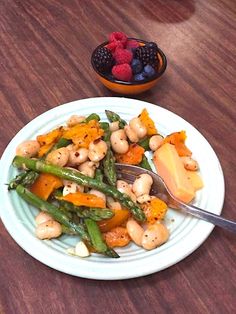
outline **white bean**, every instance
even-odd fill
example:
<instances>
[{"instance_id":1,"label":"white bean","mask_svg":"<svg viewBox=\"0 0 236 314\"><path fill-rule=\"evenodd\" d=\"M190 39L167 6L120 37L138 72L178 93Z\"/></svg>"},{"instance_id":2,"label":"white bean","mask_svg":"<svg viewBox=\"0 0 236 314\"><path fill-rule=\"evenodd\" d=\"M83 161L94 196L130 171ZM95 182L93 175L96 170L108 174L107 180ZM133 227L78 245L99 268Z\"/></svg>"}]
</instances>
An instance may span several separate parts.
<instances>
[{"instance_id":1,"label":"white bean","mask_svg":"<svg viewBox=\"0 0 236 314\"><path fill-rule=\"evenodd\" d=\"M122 209L121 204L113 199L113 198L108 196L107 199L107 206L108 208L113 210L117 209L118 210Z\"/></svg>"},{"instance_id":2,"label":"white bean","mask_svg":"<svg viewBox=\"0 0 236 314\"><path fill-rule=\"evenodd\" d=\"M127 152L129 148L129 146L125 132L123 129L119 129L119 130L112 132L110 139L111 143L112 149L117 153L123 154Z\"/></svg>"},{"instance_id":3,"label":"white bean","mask_svg":"<svg viewBox=\"0 0 236 314\"><path fill-rule=\"evenodd\" d=\"M134 181L132 189L136 197L143 196L141 195L147 194L147 196L150 192L153 181L152 177L148 174L144 174L146 173L139 175L137 179Z\"/></svg>"},{"instance_id":4,"label":"white bean","mask_svg":"<svg viewBox=\"0 0 236 314\"><path fill-rule=\"evenodd\" d=\"M128 125L127 124L124 128L125 132L127 136L131 142L136 143L139 141L139 138L134 130Z\"/></svg>"},{"instance_id":5,"label":"white bean","mask_svg":"<svg viewBox=\"0 0 236 314\"><path fill-rule=\"evenodd\" d=\"M128 195L132 200L132 201L136 202L136 197L134 193L133 193L131 188L129 184L126 182L122 180L117 180L117 189L122 193L124 193Z\"/></svg>"},{"instance_id":6,"label":"white bean","mask_svg":"<svg viewBox=\"0 0 236 314\"><path fill-rule=\"evenodd\" d=\"M82 163L86 161L87 161L88 157L88 153L89 153L88 149L84 148L80 148L76 150L73 150L73 149L69 151L69 155L68 164L71 166L77 166Z\"/></svg>"},{"instance_id":7,"label":"white bean","mask_svg":"<svg viewBox=\"0 0 236 314\"><path fill-rule=\"evenodd\" d=\"M140 139L141 139L147 135L147 128L145 126L138 117L134 117L136 118L131 119L129 123L129 125L136 133L139 138Z\"/></svg>"},{"instance_id":8,"label":"white bean","mask_svg":"<svg viewBox=\"0 0 236 314\"><path fill-rule=\"evenodd\" d=\"M47 155L46 160L47 161L52 164L62 167L66 165L68 161L69 157L69 152L67 148L66 147L62 147L62 148L57 149L53 151Z\"/></svg>"},{"instance_id":9,"label":"white bean","mask_svg":"<svg viewBox=\"0 0 236 314\"><path fill-rule=\"evenodd\" d=\"M67 121L67 123L66 121L68 127L72 127L84 121L87 118L84 116L72 115Z\"/></svg>"},{"instance_id":10,"label":"white bean","mask_svg":"<svg viewBox=\"0 0 236 314\"><path fill-rule=\"evenodd\" d=\"M143 234L142 239L142 247L147 250L151 250L161 245L167 241L169 237L169 232L165 225L164 225L161 223L155 223L157 224L149 225L149 226L145 231Z\"/></svg>"},{"instance_id":11,"label":"white bean","mask_svg":"<svg viewBox=\"0 0 236 314\"><path fill-rule=\"evenodd\" d=\"M96 168L100 165L98 164L100 163L91 161L87 161L85 162L80 165L79 165L78 169L81 173L85 175L93 178L94 177Z\"/></svg>"},{"instance_id":12,"label":"white bean","mask_svg":"<svg viewBox=\"0 0 236 314\"><path fill-rule=\"evenodd\" d=\"M144 194L138 197L137 198L137 202L141 204L145 203L151 200L151 196L147 194Z\"/></svg>"},{"instance_id":13,"label":"white bean","mask_svg":"<svg viewBox=\"0 0 236 314\"><path fill-rule=\"evenodd\" d=\"M197 161L191 158L192 157L183 156L185 157L181 157L181 159L183 163L186 170L195 171L197 171L199 168Z\"/></svg>"},{"instance_id":14,"label":"white bean","mask_svg":"<svg viewBox=\"0 0 236 314\"><path fill-rule=\"evenodd\" d=\"M38 152L40 148L40 144L35 140L27 140L29 141L25 141L18 145L16 149L16 155L24 157L28 157L29 158L35 156Z\"/></svg>"},{"instance_id":15,"label":"white bean","mask_svg":"<svg viewBox=\"0 0 236 314\"><path fill-rule=\"evenodd\" d=\"M62 182L67 181L65 185L64 184L63 192L63 196L67 195L68 194L79 192L83 192L84 191L84 187L80 185L77 184L77 183L70 181L65 180Z\"/></svg>"},{"instance_id":16,"label":"white bean","mask_svg":"<svg viewBox=\"0 0 236 314\"><path fill-rule=\"evenodd\" d=\"M38 225L47 221L52 220L54 219L47 213L42 211L35 217L35 221L37 225Z\"/></svg>"},{"instance_id":17,"label":"white bean","mask_svg":"<svg viewBox=\"0 0 236 314\"><path fill-rule=\"evenodd\" d=\"M106 203L106 198L105 194L95 189L92 189L87 193L92 194L98 196L100 198L102 198Z\"/></svg>"},{"instance_id":18,"label":"white bean","mask_svg":"<svg viewBox=\"0 0 236 314\"><path fill-rule=\"evenodd\" d=\"M88 158L92 161L96 162L102 160L105 156L107 152L108 147L107 146L106 142L100 139L94 141L89 144Z\"/></svg>"},{"instance_id":19,"label":"white bean","mask_svg":"<svg viewBox=\"0 0 236 314\"><path fill-rule=\"evenodd\" d=\"M56 238L60 236L62 232L62 228L61 224L54 220L50 220L39 224L36 228L36 236L40 239L49 239Z\"/></svg>"},{"instance_id":20,"label":"white bean","mask_svg":"<svg viewBox=\"0 0 236 314\"><path fill-rule=\"evenodd\" d=\"M144 230L135 220L131 219L129 219L126 225L127 231L129 235L133 242L139 246L142 246L142 239L144 232Z\"/></svg>"},{"instance_id":21,"label":"white bean","mask_svg":"<svg viewBox=\"0 0 236 314\"><path fill-rule=\"evenodd\" d=\"M113 132L119 130L119 121L115 121L113 122L112 122L109 124L109 128L111 132Z\"/></svg>"},{"instance_id":22,"label":"white bean","mask_svg":"<svg viewBox=\"0 0 236 314\"><path fill-rule=\"evenodd\" d=\"M160 135L154 135L150 138L149 142L149 146L152 151L156 151L162 144L163 140L163 137Z\"/></svg>"}]
</instances>

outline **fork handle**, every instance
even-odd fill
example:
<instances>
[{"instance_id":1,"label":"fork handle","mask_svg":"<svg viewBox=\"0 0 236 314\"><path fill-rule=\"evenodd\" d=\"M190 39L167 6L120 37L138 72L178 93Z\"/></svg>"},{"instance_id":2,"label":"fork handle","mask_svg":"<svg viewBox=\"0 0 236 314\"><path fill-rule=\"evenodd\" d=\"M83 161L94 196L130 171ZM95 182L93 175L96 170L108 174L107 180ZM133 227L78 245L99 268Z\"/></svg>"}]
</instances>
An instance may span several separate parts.
<instances>
[{"instance_id":1,"label":"fork handle","mask_svg":"<svg viewBox=\"0 0 236 314\"><path fill-rule=\"evenodd\" d=\"M199 208L193 205L189 205L178 202L178 208L198 218L202 219L215 225L221 227L230 231L236 233L236 222L226 219L220 216L209 212Z\"/></svg>"}]
</instances>

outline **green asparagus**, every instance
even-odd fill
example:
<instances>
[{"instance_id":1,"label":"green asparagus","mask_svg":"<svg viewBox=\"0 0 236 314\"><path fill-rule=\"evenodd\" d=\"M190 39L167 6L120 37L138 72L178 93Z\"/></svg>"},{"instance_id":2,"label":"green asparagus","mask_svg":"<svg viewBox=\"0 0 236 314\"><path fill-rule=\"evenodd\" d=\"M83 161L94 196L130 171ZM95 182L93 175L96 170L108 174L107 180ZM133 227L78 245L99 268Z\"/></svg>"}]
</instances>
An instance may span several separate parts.
<instances>
[{"instance_id":1,"label":"green asparagus","mask_svg":"<svg viewBox=\"0 0 236 314\"><path fill-rule=\"evenodd\" d=\"M87 228L89 235L91 239L92 245L96 250L99 253L101 253L109 256L115 258L119 258L119 255L112 249L107 246L102 237L100 230L95 221L92 220L88 218L86 219L85 220L85 224Z\"/></svg>"},{"instance_id":2,"label":"green asparagus","mask_svg":"<svg viewBox=\"0 0 236 314\"><path fill-rule=\"evenodd\" d=\"M140 140L137 144L145 149L145 151L146 151L150 150L149 145L150 137L145 137L144 139Z\"/></svg>"},{"instance_id":3,"label":"green asparagus","mask_svg":"<svg viewBox=\"0 0 236 314\"><path fill-rule=\"evenodd\" d=\"M146 156L144 154L141 162L139 165L141 167L148 170L152 171L152 169Z\"/></svg>"},{"instance_id":4,"label":"green asparagus","mask_svg":"<svg viewBox=\"0 0 236 314\"><path fill-rule=\"evenodd\" d=\"M29 169L39 172L51 173L61 178L76 182L80 185L86 186L97 189L106 194L120 201L122 205L131 211L135 219L139 221L145 221L145 215L139 205L133 202L127 194L124 194L119 191L113 186L100 182L93 178L84 175L75 170L65 168L50 164L40 160L27 158L26 157L16 156L13 161L13 166L20 168L23 164Z\"/></svg>"},{"instance_id":5,"label":"green asparagus","mask_svg":"<svg viewBox=\"0 0 236 314\"><path fill-rule=\"evenodd\" d=\"M16 176L15 178L11 180L8 186L8 190L16 189L17 185L22 184L20 185L26 186L30 186L35 181L38 176L38 173L34 171L30 170L26 170L28 171L25 171Z\"/></svg>"},{"instance_id":6,"label":"green asparagus","mask_svg":"<svg viewBox=\"0 0 236 314\"><path fill-rule=\"evenodd\" d=\"M94 113L90 114L85 120L86 124L87 123L92 120L100 121L100 118L98 114Z\"/></svg>"},{"instance_id":7,"label":"green asparagus","mask_svg":"<svg viewBox=\"0 0 236 314\"><path fill-rule=\"evenodd\" d=\"M67 228L81 236L82 239L90 243L90 238L87 232L84 228L82 224L77 224L70 220L70 218L56 206L40 198L21 185L16 186L16 191L20 197L30 204L43 211L45 211L49 213L55 220L67 227Z\"/></svg>"},{"instance_id":8,"label":"green asparagus","mask_svg":"<svg viewBox=\"0 0 236 314\"><path fill-rule=\"evenodd\" d=\"M118 121L119 123L119 128L123 129L124 127L127 123L126 121L121 118L118 114L114 112L109 110L105 110L106 115L107 117L110 122L114 122Z\"/></svg>"}]
</instances>

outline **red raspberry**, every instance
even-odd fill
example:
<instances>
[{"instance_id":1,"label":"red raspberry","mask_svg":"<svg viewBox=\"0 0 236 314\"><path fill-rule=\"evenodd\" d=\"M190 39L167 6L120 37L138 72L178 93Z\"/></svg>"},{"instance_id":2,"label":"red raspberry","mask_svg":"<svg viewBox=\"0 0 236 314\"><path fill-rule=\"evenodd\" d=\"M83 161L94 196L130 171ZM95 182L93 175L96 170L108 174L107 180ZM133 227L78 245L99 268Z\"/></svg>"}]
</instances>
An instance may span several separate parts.
<instances>
[{"instance_id":1,"label":"red raspberry","mask_svg":"<svg viewBox=\"0 0 236 314\"><path fill-rule=\"evenodd\" d=\"M117 65L118 64L131 63L133 56L132 52L126 49L116 49L115 54L114 52L114 57Z\"/></svg>"},{"instance_id":2,"label":"red raspberry","mask_svg":"<svg viewBox=\"0 0 236 314\"><path fill-rule=\"evenodd\" d=\"M109 43L116 41L120 41L123 45L124 47L126 44L127 40L127 36L122 32L112 32L109 36Z\"/></svg>"},{"instance_id":3,"label":"red raspberry","mask_svg":"<svg viewBox=\"0 0 236 314\"><path fill-rule=\"evenodd\" d=\"M112 71L113 76L117 79L119 80L126 81L130 81L132 77L132 70L130 65L126 63L125 64L121 64L113 66Z\"/></svg>"},{"instance_id":4,"label":"red raspberry","mask_svg":"<svg viewBox=\"0 0 236 314\"><path fill-rule=\"evenodd\" d=\"M140 46L139 45L138 41L134 40L128 40L126 45L126 49L127 49L131 50L136 48Z\"/></svg>"},{"instance_id":5,"label":"red raspberry","mask_svg":"<svg viewBox=\"0 0 236 314\"><path fill-rule=\"evenodd\" d=\"M107 47L112 53L116 52L114 51L119 48L119 49L123 49L124 48L122 43L119 41L116 41L112 42L106 45L106 49Z\"/></svg>"}]
</instances>

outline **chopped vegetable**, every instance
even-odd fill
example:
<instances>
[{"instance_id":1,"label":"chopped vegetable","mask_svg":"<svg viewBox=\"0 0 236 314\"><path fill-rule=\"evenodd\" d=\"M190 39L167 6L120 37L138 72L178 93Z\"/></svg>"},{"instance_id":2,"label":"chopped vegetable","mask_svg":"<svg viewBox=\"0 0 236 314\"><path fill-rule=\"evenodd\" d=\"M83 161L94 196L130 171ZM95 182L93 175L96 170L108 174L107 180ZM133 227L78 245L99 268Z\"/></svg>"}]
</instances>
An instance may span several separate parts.
<instances>
[{"instance_id":1,"label":"chopped vegetable","mask_svg":"<svg viewBox=\"0 0 236 314\"><path fill-rule=\"evenodd\" d=\"M43 173L41 173L37 178L33 184L31 186L30 191L36 195L44 200L47 200L53 191L63 186L63 183L61 179L51 174Z\"/></svg>"},{"instance_id":2,"label":"chopped vegetable","mask_svg":"<svg viewBox=\"0 0 236 314\"><path fill-rule=\"evenodd\" d=\"M58 198L61 200L62 200L70 202L77 206L95 207L100 208L105 208L106 206L105 201L101 198L95 195L86 193L78 192L74 193L71 193L61 197Z\"/></svg>"},{"instance_id":3,"label":"chopped vegetable","mask_svg":"<svg viewBox=\"0 0 236 314\"><path fill-rule=\"evenodd\" d=\"M176 149L179 156L191 156L192 154L192 153L187 147L185 144L185 141L187 137L185 131L179 131L181 132L176 132L172 133L164 138L162 145L166 143L169 143L174 145Z\"/></svg>"},{"instance_id":4,"label":"chopped vegetable","mask_svg":"<svg viewBox=\"0 0 236 314\"><path fill-rule=\"evenodd\" d=\"M158 198L153 198L150 202L142 204L142 207L146 216L147 220L148 223L152 224L154 223L158 220L163 220L167 211L167 205L165 202Z\"/></svg>"},{"instance_id":5,"label":"chopped vegetable","mask_svg":"<svg viewBox=\"0 0 236 314\"><path fill-rule=\"evenodd\" d=\"M131 240L128 233L127 229L124 227L116 227L111 230L107 232L104 234L104 238L108 246L113 248L114 247L122 247L127 245L130 241Z\"/></svg>"},{"instance_id":6,"label":"chopped vegetable","mask_svg":"<svg viewBox=\"0 0 236 314\"><path fill-rule=\"evenodd\" d=\"M145 151L144 148L135 143L133 143L129 145L129 150L124 154L117 154L115 155L117 163L121 163L133 165L137 165L141 162Z\"/></svg>"},{"instance_id":7,"label":"chopped vegetable","mask_svg":"<svg viewBox=\"0 0 236 314\"><path fill-rule=\"evenodd\" d=\"M37 140L41 146L38 153L38 157L41 157L45 155L61 137L63 132L63 127L59 127L59 128L53 130L46 134L41 135L37 136Z\"/></svg>"},{"instance_id":8,"label":"chopped vegetable","mask_svg":"<svg viewBox=\"0 0 236 314\"><path fill-rule=\"evenodd\" d=\"M139 118L143 124L144 124L147 129L147 135L149 135L149 136L157 134L157 129L156 129L154 121L151 119L148 113L147 109L143 109L140 115L139 114Z\"/></svg>"},{"instance_id":9,"label":"chopped vegetable","mask_svg":"<svg viewBox=\"0 0 236 314\"><path fill-rule=\"evenodd\" d=\"M112 218L108 219L102 220L97 223L101 231L104 232L110 231L111 229L121 225L125 222L126 222L130 215L130 213L128 210L124 209L118 209L116 210L112 210L114 211L114 215Z\"/></svg>"}]
</instances>

